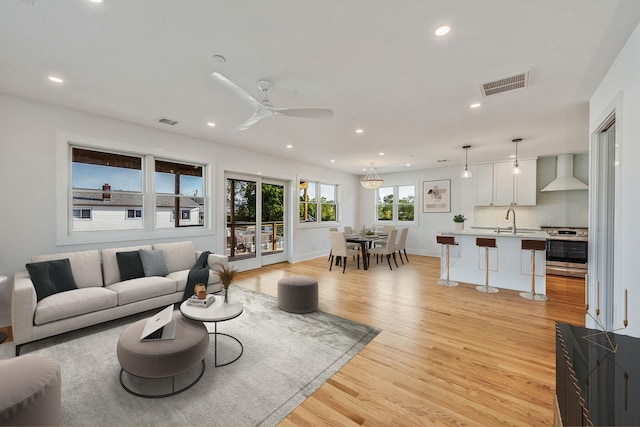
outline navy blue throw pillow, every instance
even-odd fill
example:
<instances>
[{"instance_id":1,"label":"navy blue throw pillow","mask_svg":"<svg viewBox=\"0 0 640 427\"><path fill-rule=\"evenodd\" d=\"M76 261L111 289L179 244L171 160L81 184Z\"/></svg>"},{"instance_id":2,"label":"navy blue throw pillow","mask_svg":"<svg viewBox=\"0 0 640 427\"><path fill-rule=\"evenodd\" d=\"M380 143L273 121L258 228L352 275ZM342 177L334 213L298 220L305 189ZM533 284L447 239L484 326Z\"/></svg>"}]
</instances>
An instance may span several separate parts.
<instances>
[{"instance_id":1,"label":"navy blue throw pillow","mask_svg":"<svg viewBox=\"0 0 640 427\"><path fill-rule=\"evenodd\" d=\"M139 251L120 252L116 252L116 256L120 274L121 281L144 277L145 275Z\"/></svg>"},{"instance_id":2,"label":"navy blue throw pillow","mask_svg":"<svg viewBox=\"0 0 640 427\"><path fill-rule=\"evenodd\" d=\"M73 277L70 264L69 259L63 259L59 260L54 260L25 264L35 288L38 302L43 299L49 296L60 292L77 289L77 286Z\"/></svg>"}]
</instances>

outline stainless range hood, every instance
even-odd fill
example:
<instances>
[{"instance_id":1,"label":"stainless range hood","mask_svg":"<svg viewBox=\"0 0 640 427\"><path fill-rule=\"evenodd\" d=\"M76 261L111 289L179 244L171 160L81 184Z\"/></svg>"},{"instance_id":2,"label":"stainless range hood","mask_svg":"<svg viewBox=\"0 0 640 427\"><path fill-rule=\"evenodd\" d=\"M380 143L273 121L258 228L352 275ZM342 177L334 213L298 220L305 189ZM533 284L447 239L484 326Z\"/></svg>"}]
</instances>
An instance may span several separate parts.
<instances>
[{"instance_id":1,"label":"stainless range hood","mask_svg":"<svg viewBox=\"0 0 640 427\"><path fill-rule=\"evenodd\" d=\"M557 177L543 189L541 191L545 192L548 191L558 191L581 190L588 190L588 186L573 176L573 161L574 159L573 154L563 154L557 156Z\"/></svg>"}]
</instances>

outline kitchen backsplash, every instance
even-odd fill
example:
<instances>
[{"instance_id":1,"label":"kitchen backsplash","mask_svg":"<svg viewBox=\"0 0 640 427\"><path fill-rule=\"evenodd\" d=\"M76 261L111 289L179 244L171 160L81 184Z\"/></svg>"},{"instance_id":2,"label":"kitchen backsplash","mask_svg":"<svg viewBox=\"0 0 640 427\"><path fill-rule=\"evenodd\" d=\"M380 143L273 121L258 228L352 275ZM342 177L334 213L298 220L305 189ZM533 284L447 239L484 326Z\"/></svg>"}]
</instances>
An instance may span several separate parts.
<instances>
[{"instance_id":1,"label":"kitchen backsplash","mask_svg":"<svg viewBox=\"0 0 640 427\"><path fill-rule=\"evenodd\" d=\"M563 226L588 227L588 191L584 190L548 192L539 191L556 177L556 157L540 157L537 163L537 197L536 206L523 207L518 205L514 209L516 213L516 226L522 228L538 228L542 226ZM495 207L477 206L474 209L474 219L473 226L494 227L505 227L510 225L510 221L504 221L508 206ZM574 176L583 182L588 183L588 153L574 155Z\"/></svg>"}]
</instances>

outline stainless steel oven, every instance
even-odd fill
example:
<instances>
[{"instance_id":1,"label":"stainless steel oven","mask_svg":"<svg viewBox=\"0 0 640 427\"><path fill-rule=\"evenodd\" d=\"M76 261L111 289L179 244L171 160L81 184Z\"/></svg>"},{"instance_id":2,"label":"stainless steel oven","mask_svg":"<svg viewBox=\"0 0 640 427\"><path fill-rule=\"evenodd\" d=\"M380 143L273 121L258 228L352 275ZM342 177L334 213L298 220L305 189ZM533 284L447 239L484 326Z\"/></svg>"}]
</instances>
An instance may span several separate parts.
<instances>
[{"instance_id":1,"label":"stainless steel oven","mask_svg":"<svg viewBox=\"0 0 640 427\"><path fill-rule=\"evenodd\" d=\"M549 238L547 242L546 267L546 273L549 275L555 275L577 277L584 278L587 273L588 241L588 229L584 228L568 227L542 227L542 230L549 234Z\"/></svg>"}]
</instances>

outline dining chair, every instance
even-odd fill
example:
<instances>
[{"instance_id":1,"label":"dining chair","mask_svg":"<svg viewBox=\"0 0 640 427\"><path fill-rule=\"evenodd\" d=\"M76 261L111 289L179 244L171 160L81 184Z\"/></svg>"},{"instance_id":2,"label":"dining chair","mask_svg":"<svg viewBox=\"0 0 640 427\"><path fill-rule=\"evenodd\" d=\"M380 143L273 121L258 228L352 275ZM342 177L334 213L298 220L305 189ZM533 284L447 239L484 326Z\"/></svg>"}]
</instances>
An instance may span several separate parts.
<instances>
[{"instance_id":1,"label":"dining chair","mask_svg":"<svg viewBox=\"0 0 640 427\"><path fill-rule=\"evenodd\" d=\"M395 254L395 245L397 233L397 230L393 229L389 233L388 237L384 246L371 248L367 253L376 255L376 263L378 263L378 257L385 254L390 268L392 271L392 267L390 261L391 257L393 257L396 267L398 267Z\"/></svg>"},{"instance_id":2,"label":"dining chair","mask_svg":"<svg viewBox=\"0 0 640 427\"><path fill-rule=\"evenodd\" d=\"M330 234L331 245L330 266L330 271L331 271L335 261L335 265L338 265L339 260L343 266L343 275L346 269L347 257L352 256L357 257L357 262L358 270L360 267L360 252L356 249L351 249L347 248L346 236L344 232L332 231Z\"/></svg>"},{"instance_id":3,"label":"dining chair","mask_svg":"<svg viewBox=\"0 0 640 427\"><path fill-rule=\"evenodd\" d=\"M395 226L387 225L383 225L379 232L380 233L381 233L388 236L390 232L391 231L395 229ZM374 246L378 246L382 247L386 245L387 240L385 237L384 239L380 239L374 242Z\"/></svg>"},{"instance_id":4,"label":"dining chair","mask_svg":"<svg viewBox=\"0 0 640 427\"><path fill-rule=\"evenodd\" d=\"M338 228L336 227L330 227L329 229L329 233L336 232L338 231ZM332 256L332 252L331 250L328 259L328 261L331 261Z\"/></svg>"},{"instance_id":5,"label":"dining chair","mask_svg":"<svg viewBox=\"0 0 640 427\"><path fill-rule=\"evenodd\" d=\"M346 235L354 235L353 228L350 226L344 226L344 231Z\"/></svg>"},{"instance_id":6,"label":"dining chair","mask_svg":"<svg viewBox=\"0 0 640 427\"><path fill-rule=\"evenodd\" d=\"M408 262L409 262L408 257L406 251L406 243L408 232L408 227L403 227L398 235L398 239L395 246L395 250L397 251L403 265L404 263L402 254L404 251L404 255L407 261Z\"/></svg>"}]
</instances>

